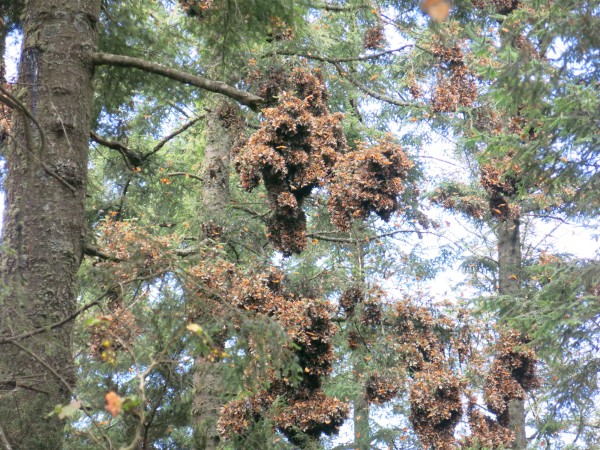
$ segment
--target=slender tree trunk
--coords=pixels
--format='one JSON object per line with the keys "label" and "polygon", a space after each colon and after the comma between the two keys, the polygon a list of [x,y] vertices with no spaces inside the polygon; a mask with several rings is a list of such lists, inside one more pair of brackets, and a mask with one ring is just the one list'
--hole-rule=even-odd
{"label": "slender tree trunk", "polygon": [[[517,218],[499,222],[498,229],[499,291],[500,295],[519,295],[521,287],[521,260],[520,219]],[[525,429],[525,404],[524,400],[511,400],[508,405],[509,427],[516,437],[511,448],[518,450],[522,450],[526,448],[527,444]]]}
{"label": "slender tree trunk", "polygon": [[[24,37],[18,82],[14,92],[12,137],[4,153],[8,170],[4,186],[6,199],[2,248],[0,259],[0,335],[16,335],[56,323],[72,313],[76,306],[76,274],[82,258],[82,235],[84,227],[84,206],[92,93],[90,52],[95,50],[101,0],[29,0],[26,4],[22,22]],[[62,447],[62,424],[55,418],[46,418],[56,405],[68,402],[75,377],[71,346],[71,326],[67,324],[47,332],[0,347],[0,423],[8,441],[14,450],[57,449]],[[29,118],[25,118],[22,108],[28,109]]]}
{"label": "slender tree trunk", "polygon": [[[364,388],[353,401],[354,444],[357,450],[370,450],[371,436],[369,418],[369,405]],[[356,274],[356,278],[360,286],[364,291],[365,281],[365,270],[364,265],[365,253],[365,249],[363,244],[357,241],[355,253]],[[363,358],[366,350],[362,342],[357,349],[352,350],[356,361],[353,367],[353,373],[357,380],[364,381],[365,370]],[[355,322],[360,322],[360,318],[354,315],[350,323],[353,327]]]}
{"label": "slender tree trunk", "polygon": [[[224,112],[233,107],[227,101],[222,98],[213,97],[209,105],[209,111],[206,122],[206,142],[204,158],[202,200],[205,216],[203,236],[217,241],[221,239],[229,200],[229,193],[230,150],[232,143],[232,137],[227,125],[223,122]],[[195,359],[193,382],[194,390],[193,408],[194,430],[196,448],[210,450],[218,448],[220,440],[216,429],[216,425],[223,402],[224,390],[219,364],[200,356]],[[218,336],[215,336],[215,344],[222,345]]]}
{"label": "slender tree trunk", "polygon": [[[353,404],[354,413],[353,416],[355,449],[360,450],[371,450],[370,440],[371,441],[370,433],[369,412],[369,406],[364,391],[360,391],[362,392],[354,399]],[[355,364],[354,369],[354,373],[360,381],[364,373],[364,369],[361,364]]]}

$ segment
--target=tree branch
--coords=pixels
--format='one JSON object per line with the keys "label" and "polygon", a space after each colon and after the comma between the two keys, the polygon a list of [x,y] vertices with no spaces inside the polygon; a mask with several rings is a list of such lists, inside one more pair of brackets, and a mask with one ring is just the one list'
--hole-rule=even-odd
{"label": "tree branch", "polygon": [[317,9],[334,12],[343,12],[354,11],[360,9],[367,9],[371,7],[367,4],[359,5],[340,5],[325,3],[317,3],[311,6],[312,8]]}
{"label": "tree branch", "polygon": [[0,441],[2,444],[5,450],[12,450],[12,448],[1,426],[0,427]]}
{"label": "tree branch", "polygon": [[337,63],[347,62],[366,61],[379,58],[389,54],[399,52],[409,48],[413,47],[413,44],[408,44],[398,48],[373,54],[354,57],[342,58],[334,58],[308,53],[298,53],[293,51],[279,50],[274,52],[275,54],[285,56],[297,56],[318,61],[326,62],[334,64]]}
{"label": "tree branch", "polygon": [[187,178],[193,178],[201,182],[205,181],[203,179],[203,178],[197,175],[185,172],[170,172],[165,174],[167,176],[184,176]]}
{"label": "tree branch", "polygon": [[[25,118],[30,120],[35,125],[39,132],[40,140],[39,150],[37,156],[31,149],[33,146],[33,139],[29,122],[28,120],[24,120],[23,122],[27,144],[24,148],[41,166],[44,171],[56,179],[68,188],[72,193],[76,193],[76,189],[67,181],[42,161],[41,158],[44,153],[46,142],[46,136],[44,130],[31,112],[20,100],[15,97],[6,89],[0,84],[0,102],[20,112]],[[13,138],[14,142],[18,142],[17,140]]]}
{"label": "tree branch", "polygon": [[359,90],[368,95],[376,99],[396,106],[405,107],[416,107],[420,105],[412,102],[407,102],[398,100],[385,94],[380,93],[368,87],[363,85],[359,82],[350,76],[338,62],[334,62],[334,66],[335,66],[338,73],[341,77],[347,80]]}
{"label": "tree branch", "polygon": [[201,76],[195,75],[142,59],[128,56],[94,52],[92,55],[92,61],[96,66],[107,65],[122,67],[134,68],[166,77],[179,82],[224,95],[239,102],[255,110],[265,101],[262,98],[238,89],[220,81],[212,80]]}
{"label": "tree branch", "polygon": [[121,259],[114,256],[108,254],[102,251],[98,248],[87,244],[85,244],[83,250],[84,255],[93,257],[97,257],[103,260],[114,262],[121,262]]}
{"label": "tree branch", "polygon": [[38,328],[34,330],[18,335],[10,336],[0,336],[0,345],[2,345],[25,339],[54,329],[59,327],[74,319],[82,313],[94,306],[99,305],[99,301],[108,294],[108,290],[107,292],[97,299],[90,303],[84,306],[70,315],[66,317],[60,321],[45,327]]}
{"label": "tree branch", "polygon": [[369,243],[369,242],[387,237],[391,237],[398,234],[413,233],[417,233],[419,236],[424,233],[438,235],[431,232],[416,230],[397,230],[370,237],[354,238],[347,238],[330,236],[326,236],[322,234],[318,233],[308,233],[307,236],[309,238],[326,241],[327,242],[346,243],[350,243],[355,244],[361,242]]}
{"label": "tree branch", "polygon": [[116,150],[123,156],[128,167],[131,171],[135,167],[140,165],[142,161],[142,157],[134,151],[120,142],[114,141],[109,140],[102,137],[93,131],[90,131],[90,138],[95,142],[101,145],[111,149]]}
{"label": "tree branch", "polygon": [[197,122],[205,118],[206,117],[202,115],[194,118],[190,120],[166,136],[157,143],[150,152],[144,155],[141,159],[145,160],[159,151],[167,143],[174,138],[188,129],[192,126]]}
{"label": "tree branch", "polygon": [[117,141],[112,141],[102,137],[93,131],[90,132],[90,138],[95,142],[108,148],[116,150],[123,156],[128,167],[131,171],[135,167],[140,165],[150,157],[159,151],[171,140],[188,129],[196,123],[206,117],[202,115],[193,118],[160,140],[148,153],[141,155],[125,145]]}

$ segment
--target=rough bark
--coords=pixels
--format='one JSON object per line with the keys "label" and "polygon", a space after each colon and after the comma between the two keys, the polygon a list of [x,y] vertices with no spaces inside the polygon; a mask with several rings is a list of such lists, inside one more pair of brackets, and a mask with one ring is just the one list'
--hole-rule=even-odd
{"label": "rough bark", "polygon": [[[511,295],[515,296],[519,294],[521,287],[521,262],[520,219],[516,218],[500,222],[497,229],[498,239],[499,289],[500,295]],[[526,448],[527,442],[525,431],[525,404],[524,400],[511,400],[508,405],[509,423],[509,427],[516,437],[511,448],[518,450],[522,450]]]}
{"label": "rough bark", "polygon": [[[220,240],[222,231],[225,224],[225,218],[230,194],[229,187],[230,153],[232,142],[231,132],[223,122],[220,112],[230,107],[224,99],[215,97],[209,106],[210,110],[206,118],[206,141],[204,156],[202,200],[205,218],[203,239]],[[194,438],[197,449],[213,450],[218,448],[220,440],[216,426],[225,393],[223,383],[219,373],[219,364],[201,356],[195,359],[193,382],[194,390],[193,406]],[[218,345],[219,339],[214,339]]]}
{"label": "rough bark", "polygon": [[[76,308],[76,273],[81,262],[88,144],[92,91],[92,67],[89,55],[95,48],[101,0],[28,0],[22,18],[24,37],[17,88],[13,95],[35,120],[26,119],[23,110],[16,112],[10,142],[4,154],[8,170],[4,186],[6,197],[2,250],[0,258],[0,335],[18,335],[56,323],[73,314]],[[68,403],[74,380],[73,360],[71,352],[71,324],[67,324],[0,347],[0,421],[6,437],[13,449],[57,449],[62,447],[62,424],[55,418],[46,418],[56,405]]]}

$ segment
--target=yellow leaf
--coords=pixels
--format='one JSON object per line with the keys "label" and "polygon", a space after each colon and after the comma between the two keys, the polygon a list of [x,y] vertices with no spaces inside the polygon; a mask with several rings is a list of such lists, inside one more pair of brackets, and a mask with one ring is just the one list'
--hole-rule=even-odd
{"label": "yellow leaf", "polygon": [[193,323],[191,323],[186,326],[186,329],[192,332],[197,333],[202,333],[203,330],[201,326],[197,324]]}
{"label": "yellow leaf", "polygon": [[446,0],[423,0],[421,7],[422,10],[431,17],[431,19],[437,22],[443,22],[448,18],[450,9],[450,3]]}
{"label": "yellow leaf", "polygon": [[113,417],[117,416],[121,411],[122,407],[122,398],[112,390],[105,395],[106,404],[106,408],[111,415]]}

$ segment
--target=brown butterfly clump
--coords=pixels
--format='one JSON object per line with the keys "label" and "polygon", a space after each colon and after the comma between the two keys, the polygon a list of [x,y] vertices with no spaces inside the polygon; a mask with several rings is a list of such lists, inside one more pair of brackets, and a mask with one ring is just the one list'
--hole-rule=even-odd
{"label": "brown butterfly clump", "polygon": [[478,219],[482,219],[486,212],[487,206],[485,201],[479,196],[468,193],[467,187],[457,183],[453,183],[445,186],[436,188],[432,196],[430,197],[432,202],[446,209],[463,213],[470,217]]}
{"label": "brown butterfly clump", "polygon": [[230,401],[221,408],[220,417],[217,428],[218,432],[224,436],[238,435],[243,436],[249,432],[253,424],[261,420],[265,415],[274,400],[274,399],[264,392],[262,392],[252,397],[248,397],[238,400]]}
{"label": "brown butterfly clump", "polygon": [[410,403],[411,407],[410,420],[417,435],[426,448],[431,448],[448,450],[456,448],[456,441],[454,437],[454,431],[462,416],[462,410],[461,395],[463,387],[459,379],[446,368],[432,366],[425,371],[417,372],[414,376],[410,391]]}
{"label": "brown butterfly clump", "polygon": [[[326,104],[327,94],[322,78],[311,74],[307,70],[296,68],[287,76],[281,76],[281,86],[266,85],[263,89],[267,96],[278,97],[276,106],[263,110],[264,119],[259,130],[252,135],[244,145],[234,151],[234,164],[244,188],[249,191],[255,188],[262,180],[266,189],[272,214],[267,223],[267,235],[276,248],[286,255],[302,252],[306,245],[306,217],[302,207],[304,201],[315,187],[322,185],[330,172],[339,154],[346,152],[346,143],[341,126],[342,114],[329,114]],[[281,90],[292,86],[293,92]]]}
{"label": "brown butterfly clump", "polygon": [[523,107],[519,107],[519,110],[516,116],[511,117],[507,129],[508,133],[520,136],[522,141],[529,140],[534,140],[538,138],[538,135],[536,129],[536,123],[532,123],[526,118],[522,116],[522,111]]}
{"label": "brown butterfly clump", "polygon": [[349,410],[348,405],[333,397],[329,397],[321,390],[311,391],[306,397],[301,396],[297,398],[290,400],[282,407],[275,409],[273,418],[278,428],[293,444],[300,445],[303,440],[298,437],[297,429],[309,436],[317,438],[322,434],[330,435],[336,433],[348,415]]}
{"label": "brown butterfly clump", "polygon": [[126,222],[108,219],[102,222],[98,229],[99,233],[98,244],[111,258],[96,264],[97,268],[102,268],[112,281],[117,280],[124,282],[137,278],[150,278],[158,276],[172,268],[174,264],[174,255],[171,249],[172,244],[170,236],[156,237],[151,234],[150,230],[131,221]]}
{"label": "brown butterfly clump", "polygon": [[501,133],[503,130],[503,120],[496,110],[488,106],[484,106],[473,109],[474,118],[473,125],[476,130],[482,132],[488,132],[496,135]]}
{"label": "brown butterfly clump", "polygon": [[361,343],[363,340],[362,336],[356,331],[350,331],[347,338],[348,346],[351,350],[355,350],[359,348]]}
{"label": "brown butterfly clump", "polygon": [[417,82],[415,77],[412,73],[408,78],[407,82],[409,90],[409,92],[414,99],[420,99],[423,95],[422,89],[421,87]]}
{"label": "brown butterfly clump", "polygon": [[[279,323],[286,332],[291,342],[289,350],[294,352],[302,372],[300,381],[294,384],[284,377],[277,376],[275,371],[270,372],[270,388],[251,397],[231,403],[224,407],[219,422],[219,430],[226,437],[233,432],[242,435],[248,432],[252,423],[263,418],[269,418],[281,432],[293,441],[298,429],[312,436],[317,436],[323,433],[329,434],[335,432],[349,412],[347,406],[335,398],[326,397],[321,389],[322,377],[331,373],[334,354],[331,339],[335,329],[330,317],[328,306],[323,302],[312,299],[294,297],[282,288],[283,275],[275,270],[270,270],[247,281],[237,280],[228,295],[232,304],[247,311],[251,311],[268,316]],[[276,399],[280,400],[282,404],[273,405]]]}
{"label": "brown butterfly clump", "polygon": [[329,207],[332,217],[332,223],[342,230],[348,230],[353,219],[365,219],[372,211],[385,221],[389,221],[393,214],[401,210],[399,195],[405,190],[404,181],[413,164],[399,146],[388,136],[377,145],[370,147],[363,143],[359,143],[356,150],[340,156],[334,170],[331,182],[328,186],[330,194]]}
{"label": "brown butterfly clump", "polygon": [[267,40],[268,42],[277,41],[290,41],[293,37],[293,30],[288,25],[285,21],[278,17],[270,17],[270,30],[268,33]]}
{"label": "brown butterfly clump", "polygon": [[334,357],[333,347],[331,338],[335,331],[334,326],[325,303],[310,299],[291,299],[286,306],[278,311],[278,320],[286,331],[288,335],[297,348],[296,352],[298,361],[304,372],[304,384],[316,388],[320,386],[320,377],[329,375],[332,369],[331,365]]}
{"label": "brown butterfly clump", "polygon": [[414,373],[425,370],[429,364],[441,365],[444,360],[442,346],[435,335],[434,328],[442,326],[426,308],[417,306],[407,301],[397,303],[394,313],[395,320],[393,326],[398,338],[399,348],[405,361],[406,366],[410,373]]}
{"label": "brown butterfly clump", "polygon": [[440,44],[433,44],[431,50],[432,53],[439,62],[438,80],[431,101],[431,107],[434,112],[455,112],[459,106],[468,107],[472,106],[477,98],[477,88],[475,83],[475,79],[465,62],[464,53],[459,42],[454,47],[450,48]]}
{"label": "brown butterfly clump", "polygon": [[498,14],[507,15],[511,13],[517,9],[521,6],[520,0],[492,0],[492,4],[494,5],[495,9]]}
{"label": "brown butterfly clump", "polygon": [[517,9],[521,6],[521,0],[471,0],[473,5],[477,8],[481,9],[485,9],[489,7],[493,7],[496,13],[504,15],[508,15]]}
{"label": "brown butterfly clump", "polygon": [[421,442],[428,448],[455,449],[454,431],[462,415],[461,397],[464,387],[457,376],[452,373],[443,351],[443,346],[435,333],[441,330],[450,330],[455,326],[454,322],[446,318],[436,318],[426,308],[417,306],[408,301],[403,301],[396,306],[393,325],[398,341],[398,349],[402,355],[409,375],[412,379],[410,390],[410,420]]}
{"label": "brown butterfly clump", "polygon": [[477,399],[471,395],[467,409],[468,424],[472,434],[464,437],[461,441],[461,447],[474,448],[486,448],[493,449],[506,448],[510,446],[514,440],[514,435],[510,429],[500,425],[497,421],[481,412],[477,404]]}
{"label": "brown butterfly clump", "polygon": [[516,331],[512,330],[502,335],[496,346],[496,355],[484,386],[484,398],[489,410],[496,414],[498,422],[503,426],[508,426],[509,422],[508,404],[512,400],[522,400],[526,398],[526,393],[539,386],[539,379],[536,374],[536,358],[534,349],[525,346],[529,343],[529,338]]}
{"label": "brown butterfly clump", "polygon": [[385,47],[386,43],[384,32],[384,29],[382,25],[376,25],[376,26],[368,28],[365,32],[363,39],[363,48],[367,50],[375,50],[380,49]]}
{"label": "brown butterfly clump", "polygon": [[358,304],[362,304],[364,301],[364,295],[363,291],[360,287],[356,286],[352,286],[342,293],[339,302],[340,307],[344,310],[347,317],[353,317],[355,309]]}
{"label": "brown butterfly clump", "polygon": [[489,208],[492,216],[504,221],[518,216],[519,212],[518,207],[511,205],[510,201],[516,194],[519,181],[520,171],[518,166],[510,163],[510,156],[506,160],[494,165],[490,164],[484,165],[481,169],[480,182],[489,197]]}
{"label": "brown butterfly clump", "polygon": [[362,313],[360,318],[361,324],[368,326],[374,326],[382,324],[382,314],[383,312],[381,304],[375,299],[371,299],[364,302],[363,307]]}
{"label": "brown butterfly clump", "polygon": [[391,380],[387,377],[385,377],[376,372],[369,376],[365,384],[365,392],[367,401],[376,404],[381,405],[391,400],[397,396],[399,389],[397,380]]}
{"label": "brown butterfly clump", "polygon": [[179,0],[179,4],[186,14],[190,17],[197,17],[201,20],[204,16],[204,12],[213,6],[213,0]]}
{"label": "brown butterfly clump", "polygon": [[137,338],[141,332],[140,328],[137,325],[135,317],[129,308],[126,308],[122,298],[115,292],[112,293],[113,298],[108,305],[110,313],[100,316],[94,318],[90,330],[91,334],[90,345],[90,350],[92,355],[102,361],[112,364],[116,363],[117,352],[125,346],[132,344]]}

